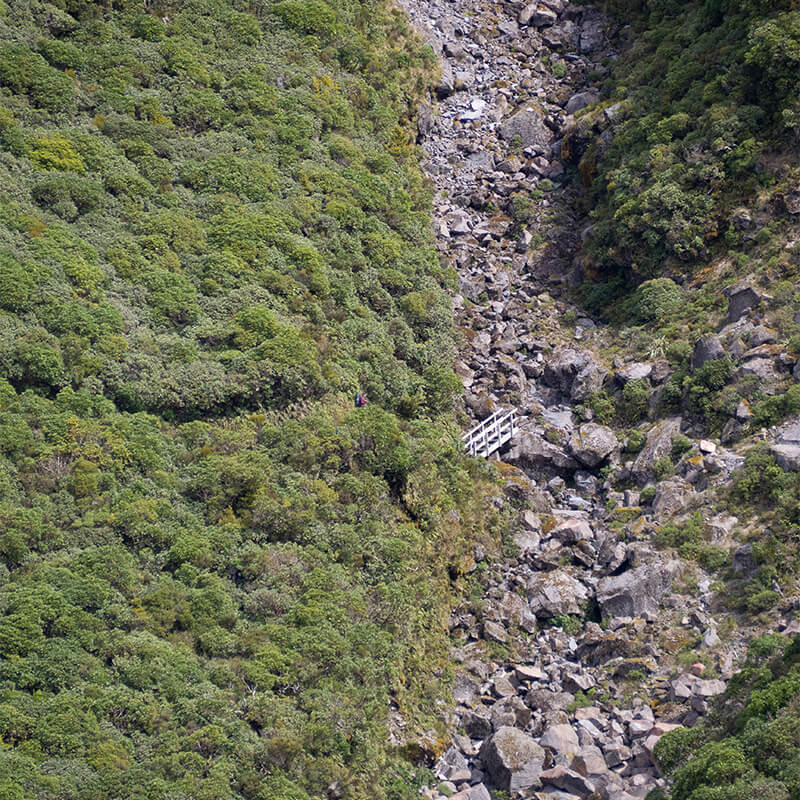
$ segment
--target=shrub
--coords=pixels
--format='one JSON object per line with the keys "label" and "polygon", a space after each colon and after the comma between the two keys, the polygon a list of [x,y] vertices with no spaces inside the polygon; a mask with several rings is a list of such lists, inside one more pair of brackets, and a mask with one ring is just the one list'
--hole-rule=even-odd
{"label": "shrub", "polygon": [[0,307],[8,311],[26,311],[30,306],[35,285],[33,272],[30,266],[23,263],[11,252],[0,250]]}
{"label": "shrub", "polygon": [[619,412],[623,419],[629,424],[634,423],[641,419],[647,410],[650,396],[650,385],[648,380],[644,379],[628,381],[623,388],[621,400],[619,404]]}
{"label": "shrub", "polygon": [[46,170],[57,170],[65,172],[85,172],[85,166],[84,161],[68,139],[57,135],[37,137],[30,142],[27,154],[29,159],[40,168]]}
{"label": "shrub", "polygon": [[55,174],[39,180],[33,187],[31,193],[36,202],[43,206],[51,208],[57,214],[68,221],[74,220],[78,215],[95,209],[100,206],[105,195],[102,186],[92,179],[86,176],[71,174]]}
{"label": "shrub", "polygon": [[74,98],[74,85],[70,77],[52,68],[41,55],[34,53],[23,45],[5,44],[0,49],[0,85],[8,86],[15,93],[28,95],[37,106],[52,111],[64,111],[72,105]]}
{"label": "shrub", "polygon": [[86,62],[86,57],[82,51],[74,44],[68,41],[60,40],[41,40],[37,47],[38,52],[43,56],[50,65],[62,70],[67,68],[76,70],[82,67]]}
{"label": "shrub", "polygon": [[335,10],[326,3],[319,0],[282,0],[271,7],[271,13],[275,16],[286,26],[303,34],[318,36],[323,39],[330,39],[335,35],[338,29],[338,16]]}
{"label": "shrub", "polygon": [[631,430],[627,437],[625,444],[625,451],[629,453],[639,453],[645,445],[647,437],[642,431],[636,430]]}
{"label": "shrub", "polygon": [[631,310],[637,319],[643,322],[661,322],[666,318],[672,315],[682,307],[683,299],[679,287],[670,278],[656,278],[644,282],[635,291],[631,301]]}

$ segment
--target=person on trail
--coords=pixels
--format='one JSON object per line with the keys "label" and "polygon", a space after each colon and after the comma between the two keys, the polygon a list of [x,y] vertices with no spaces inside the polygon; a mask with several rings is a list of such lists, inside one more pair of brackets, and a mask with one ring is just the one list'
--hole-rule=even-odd
{"label": "person on trail", "polygon": [[355,397],[355,408],[359,408],[363,407],[367,405],[367,399],[365,394],[358,392]]}

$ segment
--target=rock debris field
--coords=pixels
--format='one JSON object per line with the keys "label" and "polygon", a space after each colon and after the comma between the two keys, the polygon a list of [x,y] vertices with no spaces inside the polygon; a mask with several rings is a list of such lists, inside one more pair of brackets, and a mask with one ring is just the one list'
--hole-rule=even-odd
{"label": "rock debris field", "polygon": [[[581,218],[575,182],[563,179],[585,143],[589,124],[601,142],[613,139],[617,106],[608,103],[587,122],[580,112],[600,99],[593,86],[614,54],[615,24],[593,7],[552,0],[536,3],[486,3],[475,0],[398,0],[442,62],[442,78],[434,99],[419,108],[419,137],[427,155],[425,169],[436,187],[434,223],[438,249],[459,273],[460,288],[454,304],[466,345],[455,367],[464,384],[465,409],[477,422],[511,399],[522,416],[521,433],[502,457],[507,496],[496,500],[522,506],[514,533],[518,556],[485,567],[494,575],[478,608],[466,605],[452,612],[453,659],[458,669],[449,748],[434,754],[437,783],[422,790],[427,799],[490,800],[489,788],[540,800],[634,800],[663,784],[652,752],[661,735],[679,725],[696,725],[711,698],[722,693],[744,646],[739,642],[722,646],[711,607],[711,579],[703,575],[681,593],[684,565],[667,559],[648,542],[653,523],[681,509],[688,497],[725,481],[743,459],[710,442],[698,441],[682,475],[658,482],[650,516],[639,515],[622,537],[605,524],[607,508],[638,508],[639,490],[615,492],[606,477],[609,469],[626,471],[632,485],[653,484],[653,465],[670,451],[681,420],[668,418],[652,428],[638,456],[626,463],[615,432],[576,413],[579,405],[609,379],[609,371],[591,351],[596,324],[560,299],[574,277],[578,247],[588,221]],[[669,376],[669,364],[658,361],[615,365],[615,381],[649,379],[655,394]],[[696,641],[705,661],[679,667],[671,657],[688,641]],[[724,542],[737,519],[720,515],[709,522]],[[599,621],[585,623],[573,634],[567,616],[587,614]],[[744,547],[733,561],[746,571],[749,563]],[[788,458],[794,454],[791,430],[782,441]],[[402,720],[396,719],[392,736],[402,742]],[[486,561],[486,554],[476,547],[475,562]],[[491,656],[512,651],[514,659]]]}

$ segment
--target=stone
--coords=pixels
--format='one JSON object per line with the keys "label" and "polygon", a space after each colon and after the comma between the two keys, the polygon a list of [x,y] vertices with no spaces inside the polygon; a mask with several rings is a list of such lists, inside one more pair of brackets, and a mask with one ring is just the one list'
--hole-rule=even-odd
{"label": "stone", "polygon": [[777,332],[773,329],[763,325],[759,325],[750,332],[749,344],[751,348],[754,347],[758,347],[765,344],[774,344],[777,340]]}
{"label": "stone", "polygon": [[631,748],[619,743],[613,743],[603,747],[603,751],[607,766],[612,768],[624,763],[631,759],[632,753]]}
{"label": "stone", "polygon": [[699,338],[693,349],[690,364],[692,371],[696,371],[710,361],[724,358],[726,354],[719,339],[715,336],[712,335]]}
{"label": "stone", "polygon": [[481,761],[494,786],[509,792],[516,792],[539,787],[541,783],[539,777],[542,771],[545,755],[543,748],[530,736],[515,728],[503,725],[493,736],[486,740],[480,751]]}
{"label": "stone", "polygon": [[800,470],[800,445],[796,444],[779,444],[771,446],[770,450],[778,465],[786,472],[796,472]]}
{"label": "stone", "polygon": [[545,384],[559,390],[563,395],[568,396],[575,401],[581,401],[589,395],[602,387],[609,373],[595,358],[589,351],[568,347],[560,347],[555,350],[546,363],[543,375]]}
{"label": "stone", "polygon": [[595,746],[590,745],[581,747],[580,751],[572,761],[571,768],[584,777],[593,777],[603,775],[608,771],[607,765],[601,750]]}
{"label": "stone", "polygon": [[645,445],[638,455],[632,467],[632,476],[641,484],[648,479],[656,461],[670,454],[673,440],[680,432],[681,418],[673,417],[662,421],[654,426],[648,433]]}
{"label": "stone", "polygon": [[508,635],[504,627],[499,623],[492,621],[485,621],[483,624],[483,632],[485,638],[501,643],[505,643],[508,642]]}
{"label": "stone", "polygon": [[525,702],[528,707],[535,711],[547,712],[560,711],[564,709],[574,701],[575,697],[571,693],[565,692],[555,692],[549,689],[531,689],[525,697]]}
{"label": "stone", "polygon": [[442,67],[442,76],[436,88],[437,96],[441,99],[447,98],[455,92],[455,78],[451,63],[446,59],[442,59],[441,63]]}
{"label": "stone", "polygon": [[556,473],[572,473],[579,467],[578,463],[560,447],[550,442],[535,432],[529,431],[523,431],[517,438],[507,457],[509,462],[531,470],[535,472],[539,469],[549,470]]}
{"label": "stone", "polygon": [[593,52],[599,49],[603,46],[605,38],[604,23],[602,18],[587,19],[581,26],[579,40],[579,45],[581,53],[588,53]]}
{"label": "stone", "polygon": [[633,617],[654,616],[659,613],[660,601],[671,588],[673,579],[678,570],[679,562],[671,561],[664,563],[647,563],[616,576],[603,577],[597,584],[597,600],[603,616],[618,617]]}
{"label": "stone", "polygon": [[619,368],[615,373],[615,378],[624,385],[630,381],[647,379],[653,374],[653,364],[646,362],[635,362]]}
{"label": "stone", "polygon": [[725,692],[726,682],[718,679],[705,680],[689,673],[683,673],[679,678],[672,682],[672,688],[673,696],[677,699],[687,699],[693,696],[706,697],[716,696]]}
{"label": "stone", "polygon": [[543,785],[551,785],[564,791],[572,793],[579,797],[587,797],[595,791],[595,787],[593,783],[583,775],[576,771],[557,765],[543,772],[540,777]]}
{"label": "stone", "polygon": [[588,91],[584,91],[576,94],[569,98],[565,107],[566,114],[572,114],[579,110],[585,108],[598,102],[600,98],[596,92]]}
{"label": "stone", "polygon": [[474,739],[484,739],[490,735],[492,731],[492,725],[490,719],[484,715],[474,711],[465,711],[461,717],[461,724],[467,735]]}
{"label": "stone", "polygon": [[492,800],[490,793],[486,786],[482,783],[479,783],[450,796],[450,800]]}
{"label": "stone", "polygon": [[752,545],[748,544],[744,544],[735,551],[733,557],[733,567],[736,572],[746,578],[750,578],[754,576],[759,568],[758,564],[752,551]]}
{"label": "stone", "polygon": [[747,312],[759,305],[762,300],[771,299],[769,296],[759,291],[747,282],[742,282],[726,289],[724,293],[729,302],[728,311],[728,321],[731,323],[735,322],[742,318]]}
{"label": "stone", "polygon": [[685,506],[687,497],[692,489],[682,482],[665,480],[658,484],[655,496],[652,505],[653,513],[656,519],[660,519],[671,517]]}
{"label": "stone", "polygon": [[579,743],[577,734],[569,724],[555,724],[547,727],[539,741],[540,745],[550,749],[559,754],[568,754],[573,755],[579,751]]}
{"label": "stone", "polygon": [[548,150],[553,137],[552,133],[544,122],[544,116],[538,109],[531,107],[526,107],[521,109],[502,123],[499,129],[499,136],[508,141],[519,137],[522,147],[533,147]]}
{"label": "stone", "polygon": [[582,425],[572,436],[569,441],[569,447],[572,454],[576,459],[589,468],[597,467],[614,452],[622,447],[612,429],[608,427],[594,423],[587,423]]}
{"label": "stone", "polygon": [[434,771],[437,779],[451,781],[455,783],[470,779],[471,775],[471,770],[466,759],[462,753],[454,747],[450,747],[440,758],[437,763]]}
{"label": "stone", "polygon": [[588,521],[581,519],[565,519],[558,524],[550,533],[552,537],[557,539],[564,544],[575,544],[580,541],[594,538],[594,532]]}
{"label": "stone", "polygon": [[531,610],[540,618],[545,618],[567,614],[580,614],[583,610],[582,606],[588,598],[587,588],[579,581],[562,570],[555,570],[548,573],[537,573],[527,582],[527,591]]}

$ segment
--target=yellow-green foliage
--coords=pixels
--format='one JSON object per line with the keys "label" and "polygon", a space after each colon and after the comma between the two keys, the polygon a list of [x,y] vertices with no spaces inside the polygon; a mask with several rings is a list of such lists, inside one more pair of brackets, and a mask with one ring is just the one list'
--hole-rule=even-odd
{"label": "yellow-green foliage", "polygon": [[29,144],[28,158],[41,169],[48,170],[56,170],[68,172],[85,172],[85,163],[70,141],[62,136],[54,135],[48,136],[35,137]]}

